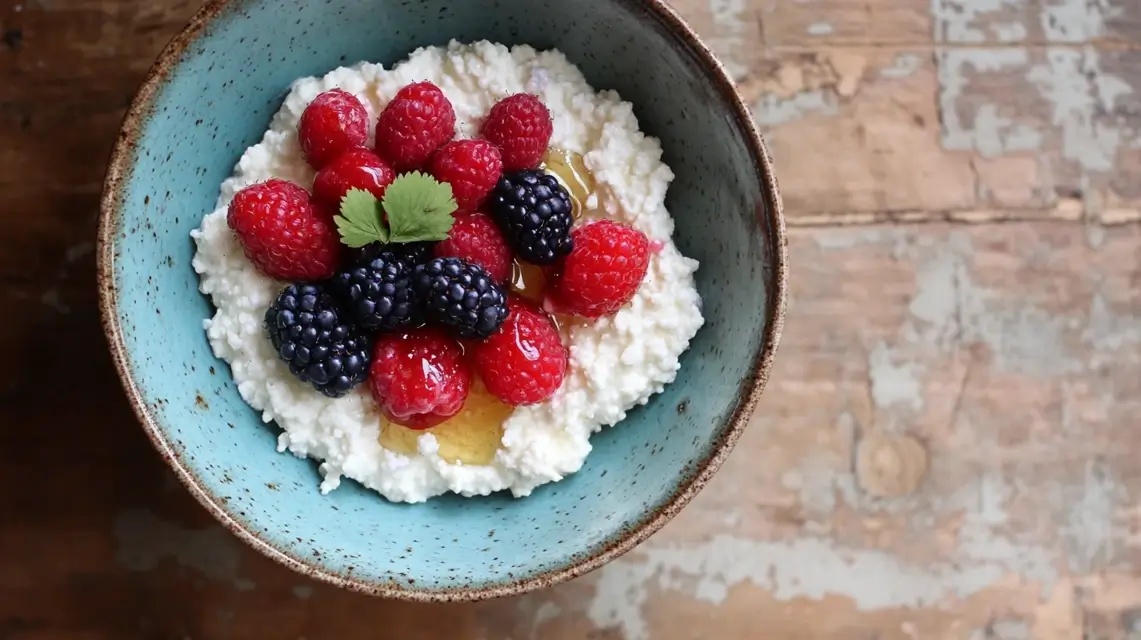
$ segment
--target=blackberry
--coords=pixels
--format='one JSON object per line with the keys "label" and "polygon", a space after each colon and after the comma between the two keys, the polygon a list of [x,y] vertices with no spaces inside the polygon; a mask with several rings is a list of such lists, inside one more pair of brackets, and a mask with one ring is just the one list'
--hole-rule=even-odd
{"label": "blackberry", "polygon": [[503,175],[493,190],[489,199],[491,213],[519,257],[528,262],[538,265],[547,265],[570,253],[573,247],[573,241],[570,236],[573,221],[570,195],[554,176],[540,170],[525,170]]}
{"label": "blackberry", "polygon": [[471,339],[485,339],[495,333],[506,319],[508,311],[504,292],[480,266],[466,262],[458,258],[436,258],[416,267],[413,276],[413,287],[426,312],[429,321],[449,328],[462,338]]}
{"label": "blackberry", "polygon": [[330,282],[330,289],[340,300],[352,321],[364,329],[376,331],[390,331],[409,325],[416,314],[416,307],[411,286],[411,267],[391,252],[383,252],[378,254],[368,263],[351,267],[336,274]]}
{"label": "blackberry", "polygon": [[320,284],[294,284],[284,288],[265,314],[265,325],[273,345],[294,376],[311,385],[326,396],[334,398],[344,396],[354,387],[367,379],[371,355],[371,345],[353,324],[346,322],[334,296]]}
{"label": "blackberry", "polygon": [[360,248],[349,249],[349,262],[354,265],[364,265],[371,262],[382,253],[392,253],[401,258],[411,267],[426,262],[433,257],[435,242],[414,242],[412,243],[395,243],[391,244],[373,243]]}

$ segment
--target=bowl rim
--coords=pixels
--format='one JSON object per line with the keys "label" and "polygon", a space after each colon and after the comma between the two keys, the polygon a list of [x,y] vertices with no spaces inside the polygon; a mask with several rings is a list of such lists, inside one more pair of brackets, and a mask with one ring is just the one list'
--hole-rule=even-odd
{"label": "bowl rim", "polygon": [[332,571],[309,559],[301,560],[279,549],[236,518],[202,484],[169,442],[146,404],[134,379],[118,315],[114,273],[116,224],[123,196],[122,189],[131,176],[135,147],[153,109],[152,102],[186,50],[222,11],[239,0],[208,0],[158,55],[126,112],[109,160],[101,197],[97,237],[97,276],[101,322],[113,363],[133,412],[154,447],[195,499],[226,528],[257,551],[303,575],[356,592],[403,601],[422,602],[476,601],[521,594],[549,587],[593,571],[618,558],[649,538],[680,512],[717,472],[742,434],[767,383],[782,334],[787,302],[788,256],[783,204],[769,152],[748,107],[722,63],[685,20],[663,0],[623,0],[643,7],[684,42],[708,72],[721,95],[731,107],[757,165],[757,176],[766,208],[757,214],[767,216],[774,286],[769,290],[761,345],[744,381],[749,381],[746,392],[729,419],[729,427],[687,479],[681,481],[667,501],[633,527],[624,529],[604,546],[559,567],[505,584],[440,590],[413,589]]}

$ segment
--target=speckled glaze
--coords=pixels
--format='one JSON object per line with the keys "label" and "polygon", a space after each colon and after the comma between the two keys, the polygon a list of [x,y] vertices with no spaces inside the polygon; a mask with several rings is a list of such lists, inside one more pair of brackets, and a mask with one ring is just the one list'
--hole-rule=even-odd
{"label": "speckled glaze", "polygon": [[[747,111],[719,63],[671,9],[656,0],[224,0],[209,2],[160,56],[125,119],[106,179],[99,230],[99,284],[104,328],[128,398],[155,447],[199,501],[235,534],[267,555],[304,574],[361,592],[418,601],[473,600],[525,592],[581,575],[625,553],[670,520],[712,476],[732,448],[766,382],[781,330],[785,302],[786,252],[781,204],[767,152]],[[319,494],[316,464],[275,452],[276,430],[240,399],[226,364],[213,357],[201,324],[212,312],[190,265],[193,247],[188,233],[214,205],[219,186],[245,148],[259,139],[293,79],[361,60],[394,63],[419,46],[445,44],[450,38],[560,48],[597,89],[613,88],[634,105],[643,130],[661,139],[666,161],[677,175],[666,201],[676,220],[679,248],[703,263],[697,277],[707,322],[683,360],[678,380],[619,426],[595,436],[593,452],[580,472],[521,501],[502,495],[476,499],[442,497],[419,506],[391,504],[350,482],[327,497]]]}

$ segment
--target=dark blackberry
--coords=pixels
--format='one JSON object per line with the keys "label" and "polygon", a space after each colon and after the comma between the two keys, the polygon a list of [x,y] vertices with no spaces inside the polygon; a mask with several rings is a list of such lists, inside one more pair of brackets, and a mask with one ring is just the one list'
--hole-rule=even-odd
{"label": "dark blackberry", "polygon": [[491,213],[519,257],[528,262],[539,265],[547,265],[570,253],[573,247],[573,241],[570,236],[573,221],[570,195],[554,176],[540,170],[525,170],[506,174],[500,178],[489,199]]}
{"label": "dark blackberry", "polygon": [[369,263],[382,253],[392,253],[401,258],[411,267],[426,262],[433,257],[435,242],[414,242],[412,243],[395,243],[391,244],[373,243],[361,248],[349,249],[349,262],[354,265],[363,265]]}
{"label": "dark blackberry", "polygon": [[367,379],[371,354],[371,345],[353,324],[346,322],[334,296],[320,284],[296,284],[285,287],[265,314],[265,325],[273,345],[281,359],[287,363],[292,374],[302,381],[310,384],[326,396],[335,398],[344,396],[354,387]]}
{"label": "dark blackberry", "polygon": [[362,328],[375,331],[390,331],[409,325],[417,314],[411,283],[412,268],[391,252],[380,252],[368,263],[351,267],[336,274],[330,282],[330,289],[340,300],[352,321]]}
{"label": "dark blackberry", "polygon": [[485,339],[495,333],[506,319],[508,313],[505,294],[480,266],[465,262],[458,258],[436,258],[416,267],[413,276],[413,287],[426,312],[429,321],[449,328],[464,339]]}

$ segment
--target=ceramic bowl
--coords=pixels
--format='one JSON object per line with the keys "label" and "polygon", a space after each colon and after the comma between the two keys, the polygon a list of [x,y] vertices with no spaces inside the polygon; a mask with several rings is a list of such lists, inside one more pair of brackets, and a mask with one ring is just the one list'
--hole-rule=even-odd
{"label": "ceramic bowl", "polygon": [[[106,178],[98,241],[102,321],[129,401],[159,452],[198,500],[229,529],[266,555],[302,573],[363,592],[413,601],[471,600],[525,592],[585,573],[631,549],[675,516],[713,475],[738,439],[764,386],[779,337],[785,301],[786,249],[780,202],[767,152],[746,108],[713,54],[665,3],[649,0],[222,0],[208,3],[162,53],[127,114]],[[245,148],[259,140],[293,80],[363,60],[394,64],[419,46],[445,44],[452,39],[560,48],[597,89],[614,89],[633,104],[643,130],[661,139],[665,159],[677,176],[667,195],[682,252],[701,261],[698,280],[706,323],[682,359],[678,380],[619,425],[592,438],[594,449],[580,472],[518,501],[505,494],[473,499],[441,497],[419,505],[393,504],[349,481],[328,496],[319,494],[317,464],[275,451],[277,432],[241,400],[225,363],[214,358],[201,324],[213,311],[190,264],[193,248],[189,233],[215,205],[219,186]]]}

